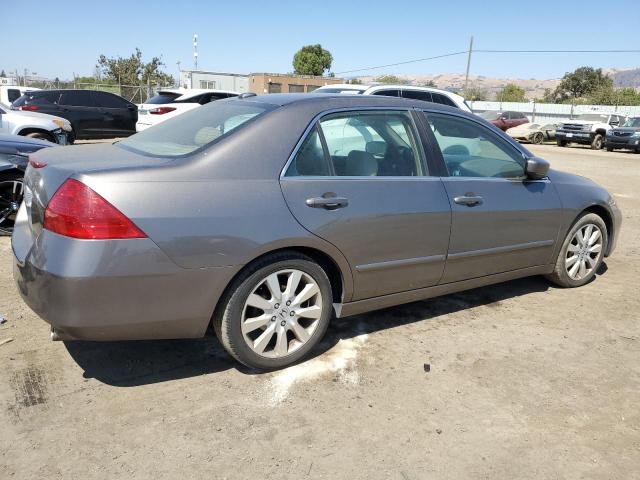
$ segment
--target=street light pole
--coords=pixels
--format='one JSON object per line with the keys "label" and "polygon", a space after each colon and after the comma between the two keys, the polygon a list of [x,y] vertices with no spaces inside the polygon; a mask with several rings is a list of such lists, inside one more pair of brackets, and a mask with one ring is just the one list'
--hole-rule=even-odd
{"label": "street light pole", "polygon": [[473,48],[473,36],[471,36],[469,48],[468,52],[468,56],[467,63],[465,79],[464,91],[464,95],[466,98],[468,91],[468,83],[470,68],[472,54]]}

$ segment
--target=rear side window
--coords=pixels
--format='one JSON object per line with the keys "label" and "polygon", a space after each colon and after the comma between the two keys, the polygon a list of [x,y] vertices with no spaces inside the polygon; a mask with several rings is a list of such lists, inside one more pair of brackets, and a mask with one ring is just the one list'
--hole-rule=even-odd
{"label": "rear side window", "polygon": [[456,105],[450,98],[445,95],[437,93],[432,93],[433,99],[434,102],[449,106],[456,107]]}
{"label": "rear side window", "polygon": [[18,99],[21,95],[21,93],[19,89],[8,89],[7,92],[9,102],[11,103]]}
{"label": "rear side window", "polygon": [[388,96],[399,97],[401,92],[397,89],[384,89],[386,90],[381,90],[373,93],[373,95],[379,95]]}
{"label": "rear side window", "polygon": [[427,91],[404,90],[402,92],[402,97],[406,98],[425,101],[429,102],[433,102],[432,93]]}
{"label": "rear side window", "polygon": [[317,125],[307,137],[299,149],[285,175],[289,177],[304,176],[330,176],[329,166],[324,155],[324,151],[319,134]]}
{"label": "rear side window", "polygon": [[107,108],[127,108],[128,104],[125,100],[115,95],[104,92],[93,92],[94,99],[97,106]]}
{"label": "rear side window", "polygon": [[95,106],[90,91],[63,91],[60,96],[59,104],[69,106],[77,106],[90,107]]}
{"label": "rear side window", "polygon": [[13,102],[13,106],[17,107],[32,103],[43,104],[54,104],[58,103],[60,95],[59,91],[55,92],[30,92],[26,93],[19,98]]}
{"label": "rear side window", "polygon": [[145,103],[150,104],[164,104],[173,103],[177,98],[181,96],[179,93],[163,92],[147,100]]}

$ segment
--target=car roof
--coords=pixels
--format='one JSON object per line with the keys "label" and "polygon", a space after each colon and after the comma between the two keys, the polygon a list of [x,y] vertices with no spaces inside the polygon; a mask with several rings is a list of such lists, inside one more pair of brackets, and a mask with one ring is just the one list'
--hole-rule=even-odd
{"label": "car roof", "polygon": [[243,98],[223,100],[229,102],[240,102],[261,103],[276,106],[285,106],[293,104],[313,104],[319,110],[327,110],[335,108],[352,107],[391,107],[396,106],[406,108],[414,107],[460,113],[468,113],[458,108],[430,102],[405,98],[377,95],[354,95],[334,94],[330,93],[321,95],[311,95],[307,93],[284,93],[280,94],[267,94],[252,96]]}
{"label": "car roof", "polygon": [[156,92],[157,95],[165,93],[168,93],[181,96],[181,98],[190,98],[190,97],[206,93],[223,93],[230,94],[239,95],[239,93],[234,91],[217,89],[187,89],[178,88],[174,89],[161,89]]}

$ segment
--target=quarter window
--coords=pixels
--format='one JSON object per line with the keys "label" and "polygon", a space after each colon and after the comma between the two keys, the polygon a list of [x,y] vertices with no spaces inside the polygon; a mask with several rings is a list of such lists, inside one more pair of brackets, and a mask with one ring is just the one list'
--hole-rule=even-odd
{"label": "quarter window", "polygon": [[432,113],[428,113],[427,118],[442,153],[443,158],[450,176],[502,178],[520,178],[524,176],[525,170],[525,163],[523,157],[517,150],[487,128],[472,121],[461,117]]}
{"label": "quarter window", "polygon": [[305,140],[299,149],[285,176],[329,176],[330,174],[328,163],[327,163],[317,127],[315,127]]}

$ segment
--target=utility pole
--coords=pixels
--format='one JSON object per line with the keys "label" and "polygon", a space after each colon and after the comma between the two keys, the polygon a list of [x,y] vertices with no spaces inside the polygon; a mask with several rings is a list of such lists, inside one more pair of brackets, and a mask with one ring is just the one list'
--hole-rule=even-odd
{"label": "utility pole", "polygon": [[197,49],[198,41],[198,35],[194,33],[193,40],[193,46],[194,52],[193,50],[194,64],[194,70],[198,70],[198,53]]}
{"label": "utility pole", "polygon": [[24,86],[26,87],[28,86],[27,82],[27,78],[28,70],[27,68],[24,68]]}
{"label": "utility pole", "polygon": [[180,64],[181,66],[181,61],[177,61],[178,72],[177,81],[177,86],[180,87],[181,83],[181,71]]}
{"label": "utility pole", "polygon": [[464,91],[464,95],[466,98],[468,91],[468,84],[470,67],[473,48],[473,36],[471,36],[468,54],[465,81]]}

